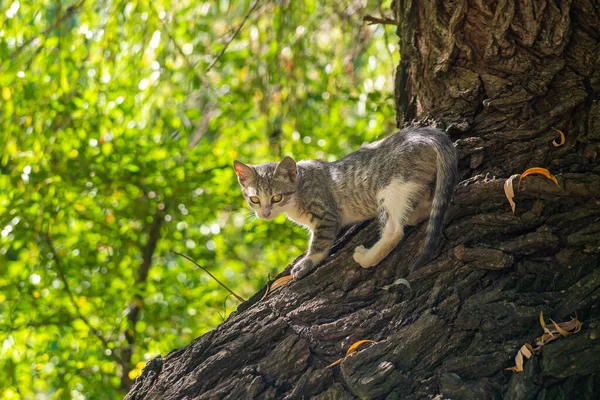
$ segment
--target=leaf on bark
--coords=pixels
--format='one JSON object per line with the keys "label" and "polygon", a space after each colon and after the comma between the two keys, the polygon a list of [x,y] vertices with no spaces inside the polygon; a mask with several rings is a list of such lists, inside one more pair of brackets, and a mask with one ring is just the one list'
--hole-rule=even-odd
{"label": "leaf on bark", "polygon": [[375,341],[371,340],[359,340],[351,345],[348,349],[346,355],[347,356],[342,357],[326,367],[326,368],[330,368],[336,365],[341,363],[349,356],[356,352],[359,346],[366,343],[376,343]]}
{"label": "leaf on bark", "polygon": [[556,177],[550,173],[547,169],[538,167],[533,167],[535,168],[530,168],[526,170],[526,171],[522,173],[519,179],[519,182],[527,176],[530,175],[534,174],[538,174],[542,175],[551,180],[558,186],[560,187],[560,186]]}
{"label": "leaf on bark", "polygon": [[551,320],[552,324],[546,324],[542,312],[540,312],[539,320],[544,332],[544,334],[536,339],[536,345],[539,346],[535,348],[529,343],[524,344],[518,352],[515,358],[515,366],[505,369],[515,372],[523,372],[524,357],[528,359],[533,355],[541,353],[543,346],[544,345],[561,337],[569,336],[580,331],[582,327],[582,323],[575,318],[569,321],[558,323]]}
{"label": "leaf on bark", "polygon": [[514,174],[505,181],[504,188],[505,195],[508,200],[512,210],[513,214],[514,214],[516,207],[516,205],[513,199],[514,199],[513,180],[521,175],[517,174]]}
{"label": "leaf on bark", "polygon": [[265,293],[261,299],[262,300],[269,295],[269,294],[286,285],[293,277],[292,275],[288,275],[280,278],[276,280],[269,285],[267,287],[267,291],[266,289]]}
{"label": "leaf on bark", "polygon": [[564,133],[560,130],[553,128],[552,129],[558,133],[559,133],[560,139],[558,143],[556,140],[553,140],[552,142],[553,146],[558,147],[563,146],[566,140]]}
{"label": "leaf on bark", "polygon": [[523,372],[524,358],[530,359],[535,350],[530,344],[524,344],[518,352],[515,358],[515,366],[505,369],[515,372]]}
{"label": "leaf on bark", "polygon": [[388,290],[392,287],[400,284],[404,285],[409,289],[411,289],[411,285],[410,284],[407,280],[403,278],[398,278],[400,279],[397,279],[392,283],[388,285],[386,285],[380,288],[380,289],[384,290]]}

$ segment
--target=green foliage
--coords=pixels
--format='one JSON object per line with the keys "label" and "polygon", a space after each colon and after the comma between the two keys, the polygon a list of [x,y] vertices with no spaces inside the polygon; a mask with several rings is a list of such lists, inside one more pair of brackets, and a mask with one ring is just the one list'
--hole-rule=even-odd
{"label": "green foliage", "polygon": [[148,359],[180,347],[218,325],[239,303],[193,264],[171,253],[172,249],[189,255],[246,299],[267,281],[268,274],[280,271],[306,248],[307,234],[281,217],[271,222],[251,219],[230,166],[235,158],[254,164],[283,157],[334,159],[394,129],[393,68],[397,63],[397,47],[388,41],[394,29],[361,24],[364,14],[379,15],[382,4],[304,1],[262,2],[245,18],[255,2],[143,0],[135,1],[14,1],[1,4],[0,49],[0,218],[0,392],[3,398],[119,398]]}

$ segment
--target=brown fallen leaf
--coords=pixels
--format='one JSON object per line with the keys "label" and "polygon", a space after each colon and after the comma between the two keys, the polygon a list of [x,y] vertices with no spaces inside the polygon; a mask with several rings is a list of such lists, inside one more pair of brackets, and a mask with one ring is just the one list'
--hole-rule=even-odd
{"label": "brown fallen leaf", "polygon": [[548,343],[560,338],[561,337],[569,336],[576,333],[580,331],[582,327],[582,323],[575,318],[574,318],[569,321],[558,323],[551,320],[552,324],[548,324],[543,327],[544,331],[544,334],[536,339],[536,344],[541,346]]}
{"label": "brown fallen leaf", "polygon": [[563,146],[566,140],[564,133],[562,131],[555,128],[551,128],[555,131],[560,134],[560,141],[558,142],[555,141],[557,140],[553,140],[552,143],[555,147],[558,147]]}
{"label": "brown fallen leaf", "polygon": [[342,357],[326,367],[326,368],[330,368],[342,362],[349,356],[355,352],[356,352],[359,346],[365,343],[376,343],[375,341],[371,340],[359,340],[351,345],[348,349],[346,355],[347,356]]}
{"label": "brown fallen leaf", "polygon": [[543,315],[543,312],[541,310],[540,315],[540,323],[543,329],[546,325]]}
{"label": "brown fallen leaf", "polygon": [[524,361],[523,357],[528,359],[532,356],[535,351],[531,345],[527,343],[522,346],[518,352],[515,358],[515,366],[505,369],[515,372],[522,372],[523,370]]}
{"label": "brown fallen leaf", "polygon": [[528,359],[533,355],[541,353],[543,345],[560,338],[557,334],[559,334],[565,337],[576,333],[580,331],[582,327],[582,323],[575,318],[565,322],[557,323],[551,320],[552,324],[546,324],[542,312],[540,312],[539,320],[544,332],[544,334],[536,339],[536,344],[538,347],[534,348],[531,344],[527,343],[522,346],[515,357],[515,366],[505,369],[515,372],[522,372],[523,370],[524,357]]}
{"label": "brown fallen leaf", "polygon": [[551,180],[558,186],[560,187],[560,186],[556,177],[550,173],[547,169],[538,167],[534,167],[528,169],[520,175],[519,182],[527,176],[533,174],[538,174],[542,175]]}
{"label": "brown fallen leaf", "polygon": [[261,299],[262,301],[269,294],[282,287],[288,283],[293,277],[292,275],[288,275],[280,278],[276,280],[269,285],[268,285],[266,290],[265,293]]}
{"label": "brown fallen leaf", "polygon": [[519,174],[514,174],[505,181],[504,185],[504,189],[505,195],[508,200],[512,210],[513,214],[514,214],[516,207],[516,205],[513,199],[514,199],[513,180],[521,175]]}

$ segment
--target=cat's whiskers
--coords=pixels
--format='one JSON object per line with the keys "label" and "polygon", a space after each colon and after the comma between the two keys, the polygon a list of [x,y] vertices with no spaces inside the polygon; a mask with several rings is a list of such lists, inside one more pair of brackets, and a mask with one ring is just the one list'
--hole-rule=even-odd
{"label": "cat's whiskers", "polygon": [[242,210],[243,214],[247,214],[244,216],[243,225],[244,225],[253,220],[258,219],[255,212],[250,210],[245,210]]}

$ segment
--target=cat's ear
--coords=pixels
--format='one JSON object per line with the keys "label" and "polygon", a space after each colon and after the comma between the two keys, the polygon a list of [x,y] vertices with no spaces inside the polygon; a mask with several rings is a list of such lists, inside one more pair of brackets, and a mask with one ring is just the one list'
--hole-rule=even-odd
{"label": "cat's ear", "polygon": [[233,165],[235,172],[239,179],[240,183],[246,183],[254,179],[256,174],[253,168],[239,161],[235,160]]}
{"label": "cat's ear", "polygon": [[297,166],[295,161],[290,157],[286,156],[277,166],[274,173],[274,177],[281,179],[286,179],[293,183],[297,178]]}

